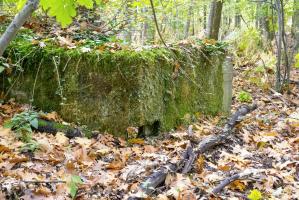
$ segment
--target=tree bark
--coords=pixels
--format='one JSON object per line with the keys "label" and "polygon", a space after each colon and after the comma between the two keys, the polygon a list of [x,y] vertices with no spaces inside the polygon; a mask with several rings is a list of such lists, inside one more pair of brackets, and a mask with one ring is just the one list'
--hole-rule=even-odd
{"label": "tree bark", "polygon": [[257,0],[256,9],[255,24],[256,29],[259,29],[260,21],[260,15],[262,2],[258,1]]}
{"label": "tree bark", "polygon": [[191,18],[193,13],[193,10],[194,0],[190,0],[189,4],[188,13],[187,19],[185,27],[185,31],[184,38],[187,38],[189,35],[190,26],[191,22]]}
{"label": "tree bark", "polygon": [[204,31],[207,27],[207,7],[205,4],[203,7],[203,16],[204,14],[203,19],[203,25]]}
{"label": "tree bark", "polygon": [[178,6],[178,2],[175,1],[177,0],[174,0],[175,8],[175,12],[174,23],[174,27],[175,37],[178,38],[179,34],[179,13]]}
{"label": "tree bark", "polygon": [[298,54],[299,48],[299,2],[298,0],[294,0],[294,13],[292,19],[292,35],[294,39],[295,43],[293,49],[294,47],[294,55],[297,51]]}
{"label": "tree bark", "polygon": [[222,1],[214,0],[212,1],[210,8],[210,12],[208,21],[207,34],[207,38],[218,40],[220,27],[222,11],[223,3]]}
{"label": "tree bark", "polygon": [[262,9],[261,7],[262,14],[260,14],[259,21],[259,27],[261,30],[263,37],[265,41],[265,42],[269,44],[273,39],[274,35],[272,29],[271,31],[270,27],[269,10],[270,8],[268,4],[261,5]]}
{"label": "tree bark", "polygon": [[[148,20],[145,20],[142,24],[142,29],[141,40],[141,44],[143,45],[147,42],[148,38],[148,31],[149,27]],[[148,12],[147,7],[143,7],[142,10],[143,15],[145,15],[146,16]]]}
{"label": "tree bark", "polygon": [[224,187],[225,187],[236,180],[244,179],[245,178],[250,176],[255,175],[261,172],[263,172],[263,169],[247,169],[242,172],[229,177],[220,182],[212,191],[213,194],[216,195],[222,191]]}
{"label": "tree bark", "polygon": [[0,39],[0,57],[2,56],[5,50],[9,44],[15,37],[20,28],[23,26],[26,21],[32,14],[37,8],[39,3],[39,0],[28,0],[24,7],[23,8],[15,17],[11,23],[3,34]]}
{"label": "tree bark", "polygon": [[277,92],[280,92],[281,90],[282,85],[281,76],[281,57],[282,39],[282,27],[283,21],[281,13],[281,4],[280,0],[276,0],[276,2],[275,3],[278,15],[278,28],[277,45],[277,54],[276,73],[276,77],[275,88]]}
{"label": "tree bark", "polygon": [[[241,16],[239,8],[238,7],[236,8],[235,19],[235,28],[240,28],[241,26]],[[238,4],[236,6],[238,6],[239,0],[236,0],[236,4]]]}

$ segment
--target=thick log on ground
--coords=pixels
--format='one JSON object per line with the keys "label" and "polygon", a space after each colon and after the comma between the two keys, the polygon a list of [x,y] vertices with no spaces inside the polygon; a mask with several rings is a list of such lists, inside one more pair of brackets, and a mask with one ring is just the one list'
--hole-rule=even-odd
{"label": "thick log on ground", "polygon": [[[255,104],[251,106],[247,105],[243,105],[239,107],[237,111],[233,114],[225,125],[221,133],[217,135],[210,136],[199,143],[197,147],[193,149],[188,148],[184,154],[182,160],[175,164],[169,164],[162,167],[158,170],[149,176],[141,185],[139,189],[143,193],[149,195],[153,193],[157,187],[163,185],[167,175],[170,172],[177,171],[181,170],[183,163],[183,168],[182,173],[188,173],[192,168],[194,162],[198,155],[203,153],[215,146],[220,144],[224,142],[233,131],[233,129],[237,123],[239,123],[244,117],[244,116],[257,108]],[[141,199],[133,195],[128,199],[133,200]]]}

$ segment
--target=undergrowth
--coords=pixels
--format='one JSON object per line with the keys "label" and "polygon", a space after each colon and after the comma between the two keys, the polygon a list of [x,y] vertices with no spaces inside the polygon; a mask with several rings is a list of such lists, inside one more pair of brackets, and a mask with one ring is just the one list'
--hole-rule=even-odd
{"label": "undergrowth", "polygon": [[242,92],[239,92],[237,99],[241,102],[251,102],[252,101],[252,97],[251,94],[245,91],[240,91]]}
{"label": "undergrowth", "polygon": [[19,114],[15,114],[15,116],[5,123],[5,128],[9,128],[13,130],[16,135],[17,138],[26,143],[28,143],[32,142],[32,131],[33,133],[32,127],[37,129],[38,127],[38,113],[34,111],[25,111]]}
{"label": "undergrowth", "polygon": [[295,57],[295,68],[299,69],[299,52]]}

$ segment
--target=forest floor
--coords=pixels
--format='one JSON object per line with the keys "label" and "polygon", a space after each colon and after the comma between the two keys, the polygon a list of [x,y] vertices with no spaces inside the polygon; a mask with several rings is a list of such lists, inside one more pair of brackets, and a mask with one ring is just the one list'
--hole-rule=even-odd
{"label": "forest floor", "polygon": [[[106,134],[102,134],[93,139],[81,138],[68,139],[62,132],[55,135],[44,133],[34,133],[33,137],[38,143],[38,149],[33,152],[23,149],[24,143],[16,139],[15,134],[10,129],[6,129],[1,125],[0,130],[0,199],[22,199],[27,200],[48,199],[70,199],[76,194],[76,199],[125,199],[132,195],[146,195],[137,192],[140,184],[156,169],[170,162],[176,162],[181,159],[181,155],[189,143],[187,128],[182,127],[175,131],[161,135],[157,138],[141,139],[134,140],[129,144],[123,139]],[[187,175],[173,172],[168,174],[164,185],[156,189],[149,199],[165,200],[170,199],[190,200],[197,199],[298,199],[299,195],[299,87],[298,82],[291,85],[290,94],[279,94],[268,89],[260,89],[247,78],[251,67],[241,67],[235,70],[234,83],[234,95],[232,113],[242,104],[238,98],[238,92],[245,90],[252,94],[252,101],[258,105],[257,109],[246,116],[236,127],[232,135],[223,143],[198,157],[191,172]],[[222,116],[211,117],[199,116],[198,122],[192,124],[193,136],[200,140],[210,135],[219,133],[225,121]],[[10,118],[15,114],[28,108],[28,105],[19,105],[11,101],[5,104],[0,105],[1,123]],[[248,170],[255,171],[255,173],[232,182],[220,192],[218,197],[211,195],[211,191],[224,179],[237,173],[248,172]],[[299,80],[299,69],[292,71],[292,80]],[[53,119],[58,117],[52,114]]]}

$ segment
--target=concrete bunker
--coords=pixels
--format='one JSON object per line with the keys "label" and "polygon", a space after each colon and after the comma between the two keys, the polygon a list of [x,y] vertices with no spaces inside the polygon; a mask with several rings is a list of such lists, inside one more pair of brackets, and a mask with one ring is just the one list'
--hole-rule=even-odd
{"label": "concrete bunker", "polygon": [[6,56],[10,57],[21,66],[23,70],[14,70],[10,77],[10,83],[6,80],[2,80],[2,90],[18,101],[27,103],[31,101],[34,106],[45,111],[55,110],[67,121],[76,122],[94,129],[119,135],[123,135],[127,127],[131,126],[138,127],[141,134],[156,134],[160,131],[166,131],[175,127],[186,114],[193,114],[199,112],[205,114],[213,115],[223,111],[223,64],[225,57],[224,51],[213,54],[206,52],[204,46],[181,44],[172,46],[173,52],[163,47],[158,47],[139,50],[125,49],[114,52],[107,51],[82,53],[78,50],[67,50],[57,47],[51,47],[41,48],[32,44],[14,44],[6,52]]}

